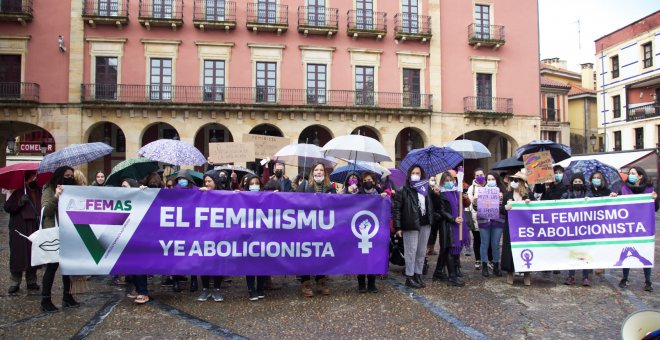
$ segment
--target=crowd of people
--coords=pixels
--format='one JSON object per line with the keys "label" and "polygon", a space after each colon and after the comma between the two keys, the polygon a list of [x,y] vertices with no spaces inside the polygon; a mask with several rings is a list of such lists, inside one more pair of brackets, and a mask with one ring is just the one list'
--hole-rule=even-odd
{"label": "crowd of people", "polygon": [[[405,285],[414,289],[426,288],[425,278],[428,274],[429,257],[437,255],[437,262],[431,276],[432,281],[444,281],[450,287],[465,287],[461,253],[470,247],[475,257],[474,268],[485,277],[502,277],[506,272],[506,282],[513,285],[516,272],[512,257],[508,215],[512,202],[530,202],[536,200],[553,200],[652,193],[658,210],[658,200],[649,177],[642,168],[634,167],[628,171],[625,183],[618,192],[610,192],[604,175],[596,170],[588,179],[575,172],[565,186],[564,169],[560,166],[554,166],[554,183],[529,186],[524,171],[506,173],[486,172],[482,169],[474,170],[472,184],[457,183],[457,173],[452,170],[438,174],[427,174],[421,166],[414,165],[407,171],[405,184],[397,189],[387,177],[368,172],[350,172],[342,183],[331,182],[325,165],[319,162],[312,166],[309,175],[299,174],[292,180],[285,173],[285,164],[274,163],[272,177],[267,166],[261,177],[248,173],[241,178],[233,171],[208,169],[198,187],[189,171],[179,171],[173,175],[153,173],[140,181],[130,178],[122,179],[119,186],[129,188],[155,188],[171,190],[191,190],[266,191],[320,194],[375,195],[392,200],[392,218],[391,239],[402,239],[405,264]],[[71,167],[60,167],[43,188],[37,186],[36,176],[25,176],[23,190],[16,190],[7,197],[4,209],[10,215],[9,228],[11,286],[7,289],[10,294],[18,293],[24,275],[27,290],[42,291],[41,307],[44,312],[57,312],[58,308],[52,303],[52,288],[58,267],[57,263],[45,264],[41,287],[37,284],[37,268],[30,266],[30,242],[13,230],[28,236],[39,228],[39,223],[45,228],[55,227],[57,220],[58,201],[63,192],[63,185],[88,185],[84,175]],[[114,278],[113,282],[129,285],[127,297],[139,304],[149,302],[148,275],[134,275]],[[498,188],[500,200],[499,216],[487,220],[478,214],[480,187]],[[328,276],[310,274],[298,276],[301,286],[301,295],[311,298],[316,294],[331,295]],[[222,283],[232,279],[219,276],[201,276],[201,290],[197,300],[219,302],[225,300],[220,290]],[[247,296],[252,301],[264,299],[266,290],[280,289],[269,276],[246,276]],[[182,292],[182,283],[188,281],[191,293],[199,290],[198,277],[164,276],[160,285],[171,286],[174,292]],[[361,293],[377,293],[377,275],[357,275],[357,290]],[[71,293],[72,278],[62,274],[63,290],[62,307],[69,308],[80,306]],[[644,291],[652,291],[651,269],[647,267],[644,271],[645,281]],[[105,186],[106,175],[97,171],[91,186]],[[629,269],[623,269],[623,276],[619,284],[622,290],[628,286]],[[575,271],[568,270],[565,282],[568,286],[576,283]],[[590,270],[582,270],[581,286],[589,286]],[[531,272],[521,274],[525,286],[531,285]]]}

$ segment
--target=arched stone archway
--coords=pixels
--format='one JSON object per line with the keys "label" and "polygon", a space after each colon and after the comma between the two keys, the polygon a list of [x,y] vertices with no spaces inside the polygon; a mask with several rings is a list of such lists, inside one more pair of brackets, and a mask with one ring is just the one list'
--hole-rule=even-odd
{"label": "arched stone archway", "polygon": [[351,133],[352,134],[357,134],[373,138],[379,141],[380,142],[384,141],[383,140],[381,135],[377,129],[373,127],[365,125],[364,125],[354,129]]}
{"label": "arched stone archway", "polygon": [[298,139],[298,143],[303,143],[314,144],[321,147],[324,145],[334,137],[331,130],[323,125],[316,124],[307,127],[301,131]]}
{"label": "arched stone archway", "polygon": [[487,158],[474,160],[468,159],[465,160],[465,170],[466,180],[469,184],[473,178],[473,171],[478,168],[483,168],[487,173],[497,161],[507,158],[512,157],[513,153],[518,146],[518,144],[513,137],[499,131],[485,129],[468,131],[463,135],[457,137],[456,140],[464,139],[476,141],[481,143],[489,149],[491,153],[491,157]]}
{"label": "arched stone archway", "polygon": [[95,142],[102,142],[113,147],[113,152],[109,155],[98,159],[88,164],[88,180],[91,184],[97,171],[102,171],[107,176],[115,165],[128,158],[135,157],[138,155],[126,156],[126,138],[122,129],[117,125],[111,122],[103,121],[95,124],[89,127],[85,134],[86,138],[86,142],[90,143]]}
{"label": "arched stone archway", "polygon": [[25,162],[36,162],[40,161],[43,155],[54,152],[57,145],[53,135],[47,130],[35,124],[16,121],[0,121],[0,134],[3,138],[0,138],[0,168],[10,163]]}
{"label": "arched stone archway", "polygon": [[177,130],[171,124],[161,122],[157,122],[149,125],[145,127],[140,138],[141,142],[140,147],[159,139],[179,139],[179,134]]}
{"label": "arched stone archway", "polygon": [[234,137],[231,132],[226,126],[216,123],[209,123],[200,127],[195,135],[194,142],[195,147],[203,153],[205,157],[209,157],[209,143],[230,142],[234,142]]}
{"label": "arched stone archway", "polygon": [[416,128],[408,127],[401,130],[397,135],[395,143],[395,164],[398,165],[405,157],[411,150],[425,147],[425,142],[426,138],[423,132]]}
{"label": "arched stone archway", "polygon": [[282,131],[276,126],[269,124],[259,124],[250,130],[249,134],[264,135],[279,137],[284,137],[284,135]]}

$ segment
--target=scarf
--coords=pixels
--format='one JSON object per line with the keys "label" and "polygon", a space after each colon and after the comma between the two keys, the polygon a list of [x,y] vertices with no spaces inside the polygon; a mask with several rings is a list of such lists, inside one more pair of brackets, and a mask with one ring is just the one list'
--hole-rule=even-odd
{"label": "scarf", "polygon": [[410,181],[410,186],[415,189],[418,193],[424,196],[427,196],[428,192],[428,180],[421,180],[419,181]]}
{"label": "scarf", "polygon": [[[469,228],[467,224],[467,220],[464,215],[462,234],[462,241],[460,241],[459,230],[459,225],[456,223],[451,223],[452,229],[452,236],[453,244],[450,253],[453,255],[459,255],[461,251],[464,246],[469,246]],[[454,216],[459,216],[459,192],[456,190],[443,190],[442,193],[449,202],[451,207],[453,217]]]}

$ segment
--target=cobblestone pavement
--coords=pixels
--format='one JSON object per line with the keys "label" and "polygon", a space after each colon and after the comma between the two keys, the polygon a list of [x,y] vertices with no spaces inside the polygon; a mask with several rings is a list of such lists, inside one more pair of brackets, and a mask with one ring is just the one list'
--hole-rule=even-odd
{"label": "cobblestone pavement", "polygon": [[[294,277],[275,277],[274,281],[283,285],[281,290],[267,292],[266,299],[255,302],[248,301],[244,278],[235,277],[223,284],[224,302],[196,302],[197,292],[173,293],[169,287],[160,287],[160,277],[153,278],[148,285],[152,301],[145,305],[136,305],[125,297],[124,288],[111,285],[109,277],[94,277],[89,282],[90,292],[76,296],[82,304],[81,308],[64,310],[54,314],[41,313],[39,307],[39,293],[27,293],[23,284],[18,295],[6,295],[9,284],[7,228],[7,214],[0,214],[0,299],[0,339],[27,338],[223,338],[387,338],[462,339],[466,338],[495,339],[574,339],[619,339],[621,323],[631,312],[647,308],[660,309],[660,298],[657,292],[643,292],[642,270],[632,270],[630,290],[621,291],[617,286],[621,273],[617,270],[609,270],[603,275],[593,277],[592,287],[564,286],[565,275],[533,273],[532,287],[525,287],[519,278],[512,287],[502,278],[485,278],[472,268],[473,257],[463,257],[466,288],[453,288],[427,280],[427,288],[413,292],[404,286],[400,267],[391,266],[389,278],[378,282],[380,294],[358,294],[355,277],[337,276],[331,278],[332,295],[303,298]],[[60,306],[61,282],[58,275],[53,292],[55,305]],[[654,282],[659,282],[657,269],[654,273]],[[656,249],[656,264],[660,254]]]}

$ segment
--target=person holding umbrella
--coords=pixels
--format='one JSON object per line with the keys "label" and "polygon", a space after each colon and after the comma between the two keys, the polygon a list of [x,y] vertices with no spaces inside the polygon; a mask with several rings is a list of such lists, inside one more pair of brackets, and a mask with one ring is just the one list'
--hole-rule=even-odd
{"label": "person holding umbrella", "polygon": [[[453,227],[454,224],[462,223],[462,218],[453,209],[447,195],[442,192],[443,188],[439,185],[432,187],[433,192],[430,196],[432,200],[436,216],[434,223],[438,225],[440,249],[436,266],[432,279],[442,281],[447,280],[447,285],[452,286],[461,287],[465,285],[464,281],[458,276],[455,260],[450,254],[454,244]],[[448,172],[443,172],[439,177],[438,183],[444,186],[444,183],[449,182],[453,183],[453,176]]]}
{"label": "person holding umbrella", "polygon": [[395,194],[392,209],[392,217],[397,236],[403,237],[404,247],[406,286],[417,289],[426,287],[422,276],[427,244],[431,229],[431,225],[434,221],[434,209],[432,201],[428,194],[428,181],[421,179],[426,177],[424,170],[418,165],[413,165],[409,167],[406,184],[401,187]]}
{"label": "person holding umbrella", "polygon": [[[210,297],[216,302],[220,302],[224,300],[224,298],[220,291],[220,289],[223,278],[222,276],[210,276],[205,275],[201,276],[202,286],[202,291],[196,301],[207,301]],[[203,178],[204,182],[204,186],[198,189],[202,191],[223,190],[229,190],[226,172],[221,172],[210,170],[205,173]],[[210,290],[210,280],[213,279],[213,291]]]}
{"label": "person holding umbrella", "polygon": [[[451,223],[452,229],[452,241],[453,241],[450,252],[454,263],[456,276],[460,277],[464,276],[461,271],[460,257],[463,247],[470,246],[469,233],[469,228],[465,219],[461,218]],[[441,193],[449,203],[452,211],[452,216],[460,216],[460,206],[459,201],[463,199],[462,188],[456,185],[456,180],[449,171],[445,172],[450,176],[442,176],[439,184]]]}
{"label": "person holding umbrella", "polygon": [[11,285],[8,290],[8,294],[16,294],[20,289],[23,273],[24,273],[27,286],[27,290],[40,290],[37,281],[37,268],[31,266],[31,245],[29,241],[21,235],[29,235],[38,230],[39,220],[41,208],[41,192],[37,185],[36,176],[35,172],[24,172],[23,190],[19,189],[14,190],[14,191],[4,205],[4,210],[10,214],[9,223],[9,264]]}
{"label": "person holding umbrella", "polygon": [[[63,192],[63,185],[76,185],[74,177],[74,169],[68,166],[63,166],[56,169],[51,179],[43,189],[41,204],[43,211],[42,228],[50,228],[55,227],[55,222],[57,215],[59,199]],[[51,296],[52,285],[60,263],[48,263],[43,277],[42,288],[41,311],[49,313],[58,312],[58,308],[52,303]],[[79,307],[79,304],[70,293],[71,283],[70,277],[66,275],[62,275],[63,287],[63,300],[62,304],[64,308],[72,308]]]}

